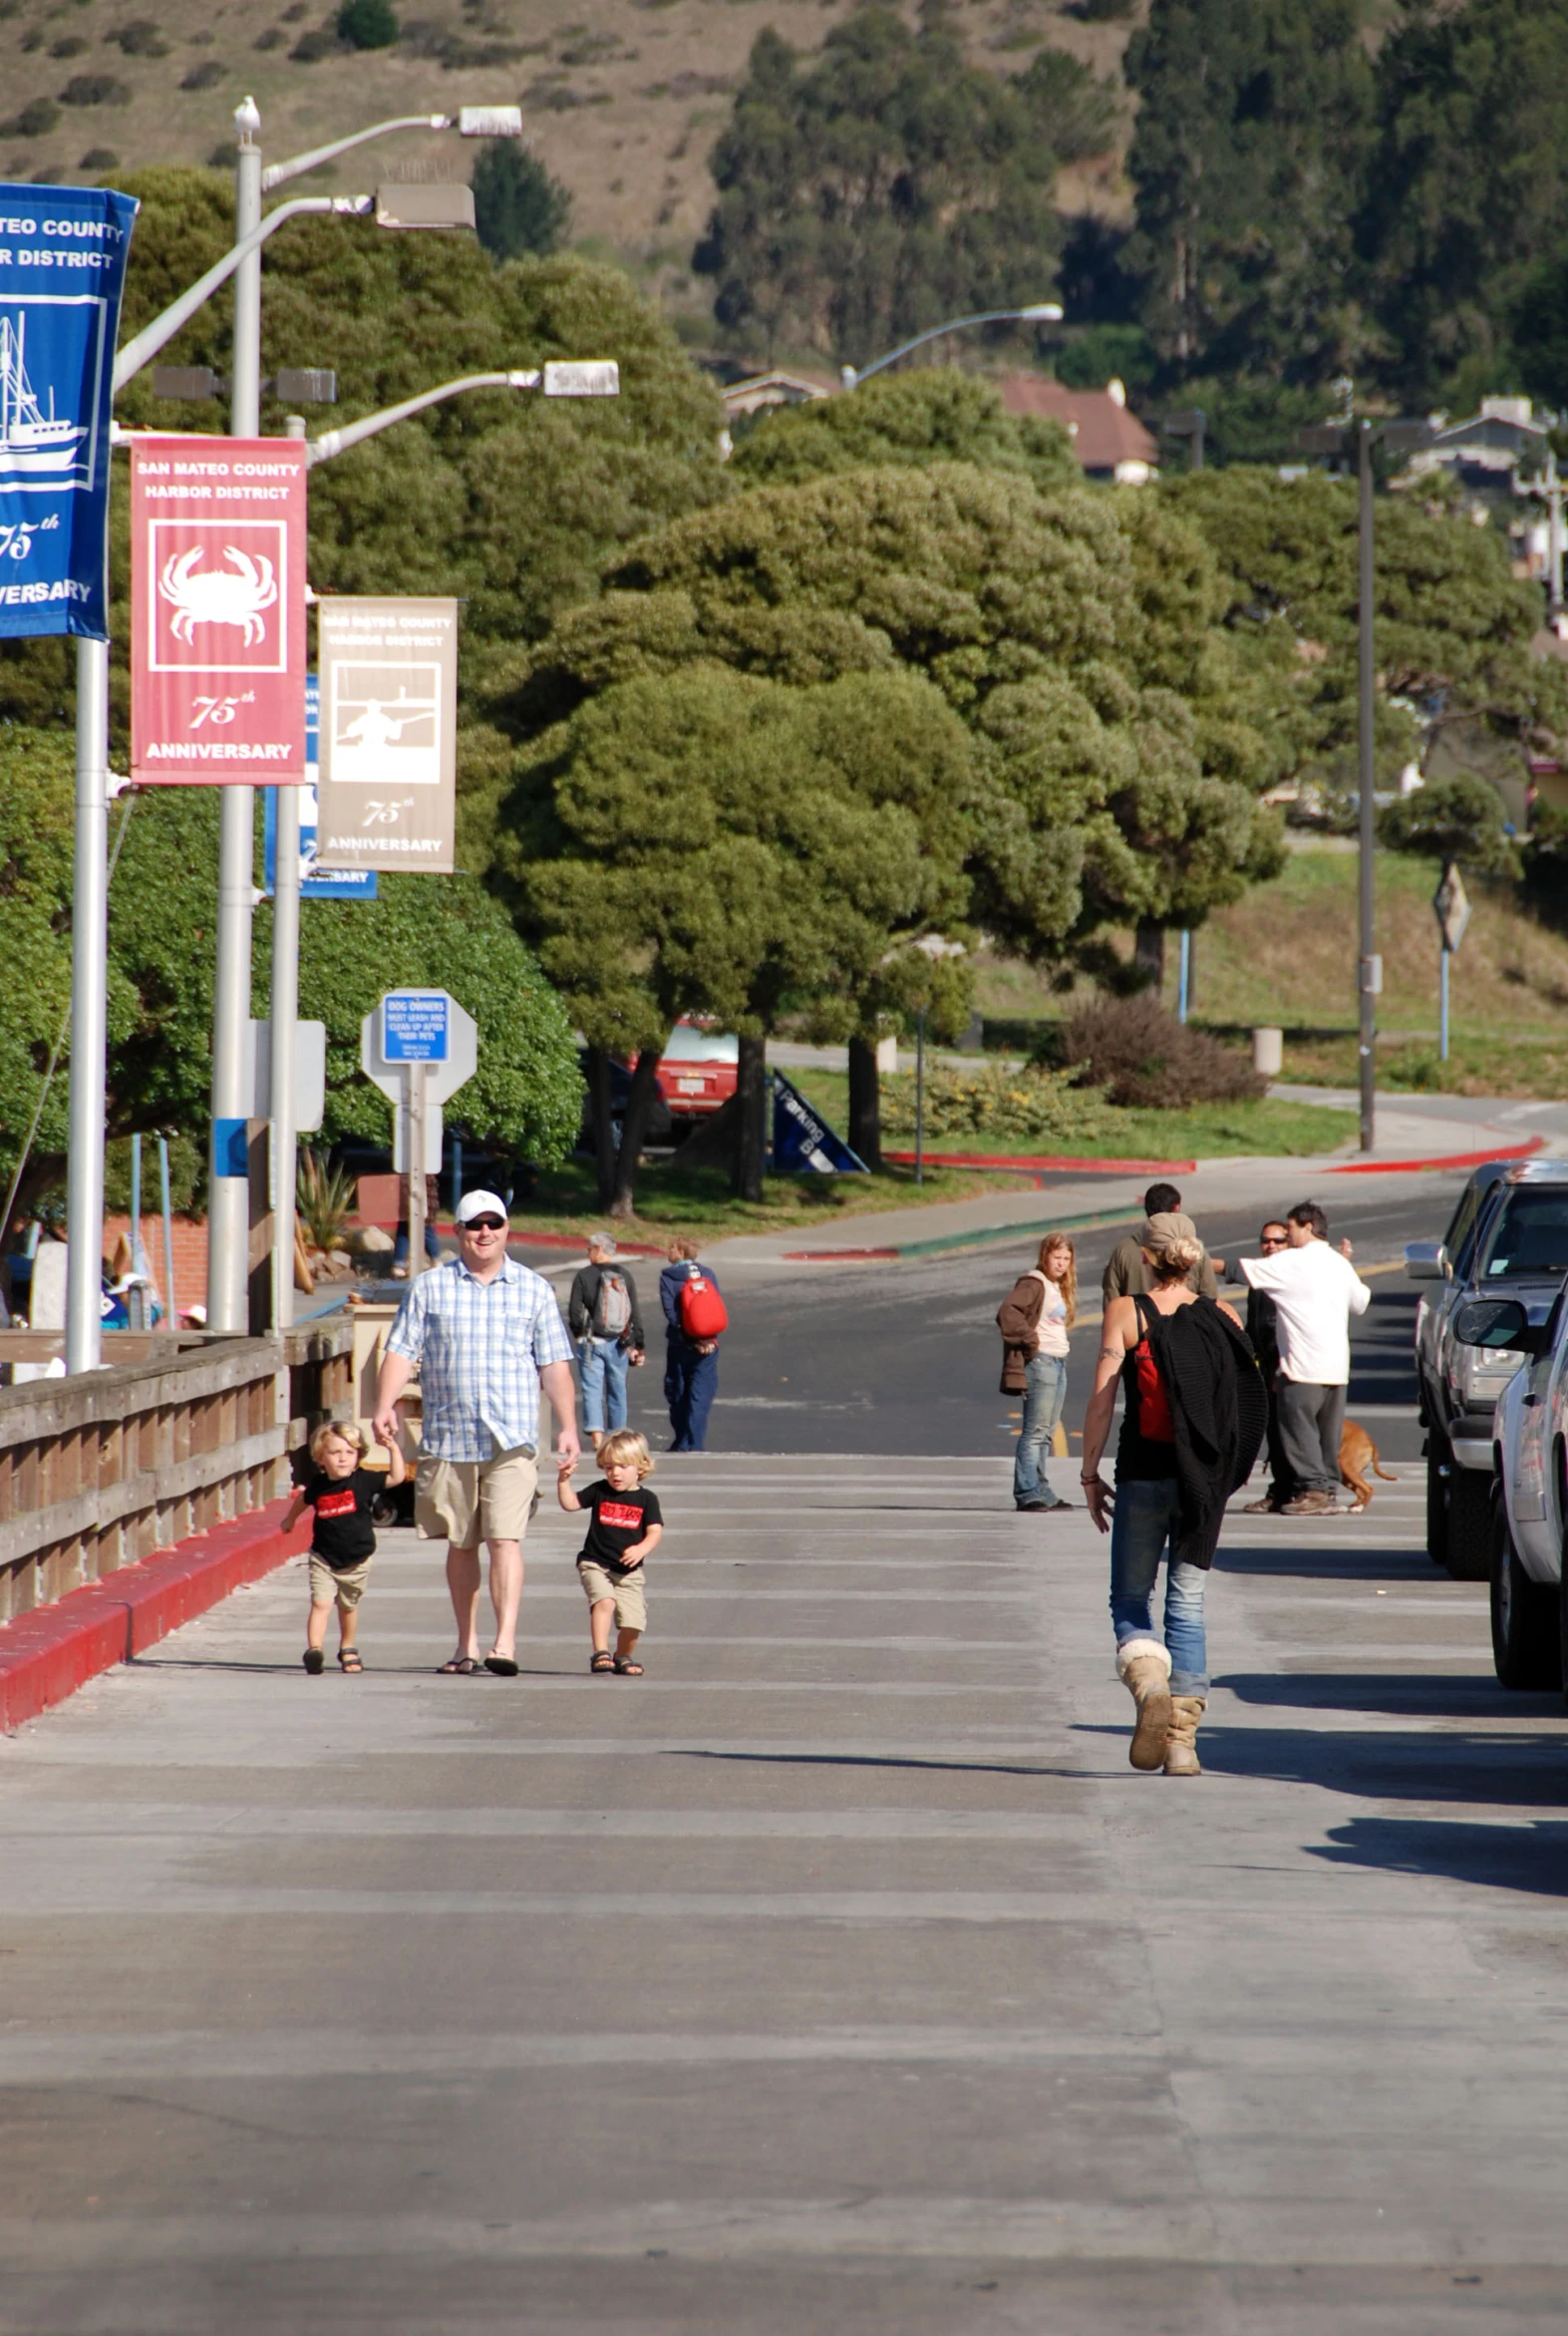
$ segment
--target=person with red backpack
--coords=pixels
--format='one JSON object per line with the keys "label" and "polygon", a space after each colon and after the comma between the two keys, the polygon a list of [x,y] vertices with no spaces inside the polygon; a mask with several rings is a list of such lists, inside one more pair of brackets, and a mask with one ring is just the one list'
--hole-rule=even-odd
{"label": "person with red backpack", "polygon": [[708,1419],[717,1386],[717,1351],[719,1339],[728,1325],[728,1313],[715,1275],[697,1262],[699,1244],[688,1236],[676,1236],[667,1247],[669,1262],[660,1274],[660,1298],[668,1329],[665,1387],[673,1434],[672,1452],[705,1451]]}
{"label": "person with red backpack", "polygon": [[[1232,1308],[1195,1294],[1186,1281],[1204,1253],[1190,1218],[1162,1211],[1145,1220],[1136,1237],[1151,1282],[1148,1293],[1115,1297],[1106,1309],[1095,1388],[1085,1417],[1082,1479],[1091,1514],[1100,1532],[1110,1531],[1110,1610],[1117,1651],[1117,1673],[1132,1694],[1137,1716],[1129,1754],[1132,1767],[1180,1777],[1201,1774],[1195,1739],[1206,1706],[1207,1674],[1204,1592],[1228,1499],[1250,1474],[1266,1426],[1267,1398],[1255,1357]],[[1109,1433],[1118,1379],[1125,1405],[1112,1494],[1099,1475],[1099,1462]],[[1167,1565],[1163,1642],[1153,1633],[1152,1598],[1161,1556]]]}

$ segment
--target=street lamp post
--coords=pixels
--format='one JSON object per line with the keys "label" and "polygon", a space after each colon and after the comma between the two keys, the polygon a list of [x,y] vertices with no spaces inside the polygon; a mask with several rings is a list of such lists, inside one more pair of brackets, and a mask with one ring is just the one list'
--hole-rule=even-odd
{"label": "street lamp post", "polygon": [[1383,987],[1382,960],[1376,946],[1375,656],[1375,514],[1373,451],[1378,442],[1397,452],[1411,451],[1430,441],[1430,426],[1422,422],[1373,423],[1365,419],[1356,424],[1318,426],[1300,431],[1298,441],[1304,451],[1340,455],[1355,450],[1358,467],[1359,512],[1358,539],[1358,618],[1359,680],[1358,734],[1359,925],[1358,978],[1359,1023],[1360,1149],[1368,1154],[1375,1148],[1377,999]]}
{"label": "street lamp post", "polygon": [[926,343],[954,332],[1000,322],[1028,321],[1061,322],[1064,312],[1059,302],[1046,302],[971,315],[953,319],[914,336],[866,367],[858,369],[844,364],[840,369],[841,386],[848,391]]}

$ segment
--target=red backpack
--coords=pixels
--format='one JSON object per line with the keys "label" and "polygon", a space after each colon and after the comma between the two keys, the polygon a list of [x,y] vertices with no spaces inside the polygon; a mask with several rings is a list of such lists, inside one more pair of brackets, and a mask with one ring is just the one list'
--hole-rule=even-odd
{"label": "red backpack", "polygon": [[1174,1442],[1174,1428],[1170,1410],[1168,1394],[1149,1344],[1147,1328],[1141,1305],[1136,1305],[1140,1338],[1132,1356],[1135,1367],[1138,1405],[1138,1431],[1147,1441]]}
{"label": "red backpack", "polygon": [[721,1294],[694,1264],[680,1291],[679,1308],[682,1331],[692,1341],[705,1341],[718,1338],[728,1327],[728,1312]]}

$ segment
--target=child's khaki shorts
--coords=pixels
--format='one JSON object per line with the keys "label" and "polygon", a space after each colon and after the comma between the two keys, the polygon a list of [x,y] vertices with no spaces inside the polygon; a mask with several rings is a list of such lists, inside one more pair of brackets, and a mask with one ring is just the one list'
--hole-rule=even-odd
{"label": "child's khaki shorts", "polygon": [[318,1605],[336,1602],[346,1611],[357,1607],[366,1588],[373,1559],[368,1557],[354,1566],[336,1570],[312,1550],[309,1561],[310,1602]]}
{"label": "child's khaki shorts", "polygon": [[639,1566],[616,1578],[591,1559],[578,1560],[578,1573],[591,1604],[612,1598],[615,1602],[615,1621],[618,1628],[641,1631],[648,1626],[643,1568]]}
{"label": "child's khaki shorts", "polygon": [[458,1547],[472,1547],[484,1539],[522,1540],[532,1513],[538,1483],[537,1461],[530,1449],[519,1447],[483,1463],[452,1461],[421,1453],[416,1472],[416,1525],[420,1537],[444,1539]]}

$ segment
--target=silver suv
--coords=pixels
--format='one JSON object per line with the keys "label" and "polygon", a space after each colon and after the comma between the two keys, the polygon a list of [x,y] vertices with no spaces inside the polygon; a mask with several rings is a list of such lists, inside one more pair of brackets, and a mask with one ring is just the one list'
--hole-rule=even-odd
{"label": "silver suv", "polygon": [[1477,1295],[1505,1295],[1521,1304],[1531,1325],[1543,1324],[1568,1273],[1568,1160],[1537,1159],[1522,1163],[1491,1162],[1475,1169],[1441,1241],[1409,1243],[1405,1255],[1410,1278],[1440,1285],[1422,1295],[1417,1312],[1414,1345],[1427,1468],[1426,1532],[1428,1554],[1458,1579],[1487,1579],[1490,1569],[1494,1406],[1525,1357],[1522,1352],[1460,1343],[1453,1334],[1457,1307]]}

